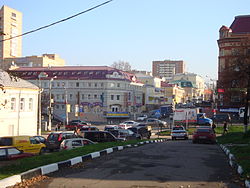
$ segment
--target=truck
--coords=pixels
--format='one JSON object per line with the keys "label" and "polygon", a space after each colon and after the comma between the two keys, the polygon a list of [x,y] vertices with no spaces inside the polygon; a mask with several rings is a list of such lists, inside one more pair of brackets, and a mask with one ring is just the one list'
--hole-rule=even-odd
{"label": "truck", "polygon": [[173,118],[174,124],[193,124],[201,126],[212,126],[213,122],[212,119],[208,118],[207,118],[205,113],[199,113],[199,109],[197,108],[184,108],[180,109],[175,109],[174,111]]}
{"label": "truck", "polygon": [[156,118],[158,119],[162,118],[166,118],[170,116],[172,113],[173,115],[173,106],[171,105],[163,105],[165,106],[161,106],[159,107],[161,108],[150,111],[150,115],[148,115],[152,118]]}

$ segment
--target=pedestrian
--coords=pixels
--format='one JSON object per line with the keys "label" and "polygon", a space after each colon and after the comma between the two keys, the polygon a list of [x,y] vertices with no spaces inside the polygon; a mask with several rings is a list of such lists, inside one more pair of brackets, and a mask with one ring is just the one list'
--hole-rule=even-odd
{"label": "pedestrian", "polygon": [[217,133],[215,131],[216,125],[213,121],[212,128],[214,133]]}
{"label": "pedestrian", "polygon": [[58,131],[58,122],[55,127],[55,131]]}
{"label": "pedestrian", "polygon": [[228,126],[226,121],[225,120],[223,127],[223,135],[226,133],[228,133]]}
{"label": "pedestrian", "polygon": [[58,127],[58,131],[60,131],[61,123],[56,124],[58,125],[57,129]]}

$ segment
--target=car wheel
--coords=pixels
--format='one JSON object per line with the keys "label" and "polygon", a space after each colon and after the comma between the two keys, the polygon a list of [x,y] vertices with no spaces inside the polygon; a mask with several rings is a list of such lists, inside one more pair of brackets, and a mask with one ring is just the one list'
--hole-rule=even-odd
{"label": "car wheel", "polygon": [[192,143],[194,144],[198,143],[197,142],[193,140]]}
{"label": "car wheel", "polygon": [[172,140],[175,140],[175,137],[172,137]]}
{"label": "car wheel", "polygon": [[46,148],[41,148],[39,154],[40,155],[44,154],[46,152]]}

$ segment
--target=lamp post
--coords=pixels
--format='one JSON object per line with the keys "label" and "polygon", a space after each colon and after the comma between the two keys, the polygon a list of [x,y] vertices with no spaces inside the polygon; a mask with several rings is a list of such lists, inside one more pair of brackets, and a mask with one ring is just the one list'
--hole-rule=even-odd
{"label": "lamp post", "polygon": [[49,101],[48,116],[48,130],[51,131],[52,125],[52,91],[51,93],[52,87],[52,81],[56,78],[58,77],[56,76],[55,76],[50,79],[49,90]]}
{"label": "lamp post", "polygon": [[40,135],[41,135],[41,127],[42,127],[41,125],[42,117],[41,113],[42,115],[42,111],[41,98],[41,94],[43,91],[41,84],[41,78],[49,77],[48,76],[48,74],[44,72],[41,72],[38,76],[38,82],[39,80],[38,86],[39,84],[39,89],[38,104],[38,125],[37,134]]}
{"label": "lamp post", "polygon": [[65,100],[65,125],[68,125],[69,118],[68,117],[68,105],[67,94],[66,83],[63,83],[64,90]]}

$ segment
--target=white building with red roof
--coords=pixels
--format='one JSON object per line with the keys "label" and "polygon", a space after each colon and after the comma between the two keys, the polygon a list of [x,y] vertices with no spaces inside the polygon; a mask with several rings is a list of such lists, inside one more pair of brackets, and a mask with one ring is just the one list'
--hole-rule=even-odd
{"label": "white building with red roof", "polygon": [[[42,101],[43,112],[45,112],[47,107],[49,106],[49,94],[51,91],[51,98],[53,98],[53,113],[54,117],[62,121],[70,120],[77,119],[85,120],[93,122],[111,122],[113,123],[122,121],[124,119],[128,119],[141,112],[143,101],[143,94],[142,83],[138,82],[134,74],[129,73],[106,66],[64,66],[62,67],[21,67],[11,71],[12,73],[17,75],[21,78],[29,81],[43,88]],[[47,76],[40,77],[41,73]]]}

